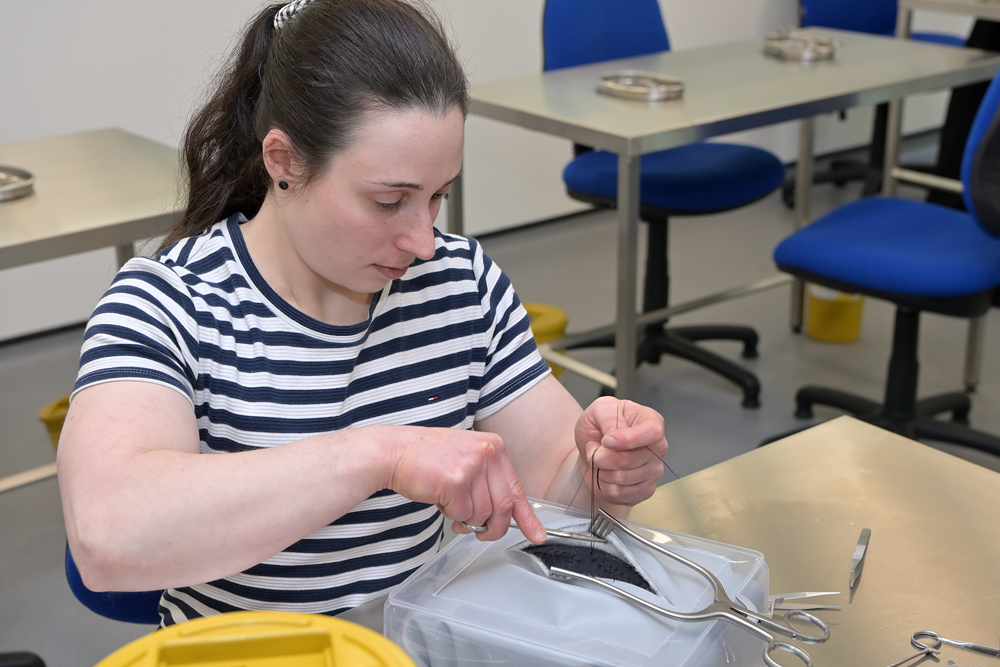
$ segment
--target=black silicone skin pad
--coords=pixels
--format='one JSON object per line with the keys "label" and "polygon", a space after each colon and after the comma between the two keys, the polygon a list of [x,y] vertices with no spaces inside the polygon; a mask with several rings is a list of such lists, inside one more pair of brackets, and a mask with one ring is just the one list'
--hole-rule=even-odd
{"label": "black silicone skin pad", "polygon": [[557,567],[584,575],[631,584],[652,593],[654,592],[649,584],[636,570],[633,566],[617,556],[608,552],[583,545],[544,544],[526,547],[523,551],[537,557],[548,567]]}

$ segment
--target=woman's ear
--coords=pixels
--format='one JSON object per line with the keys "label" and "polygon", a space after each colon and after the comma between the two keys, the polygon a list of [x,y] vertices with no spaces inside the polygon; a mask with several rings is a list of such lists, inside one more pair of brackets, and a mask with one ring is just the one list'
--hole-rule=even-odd
{"label": "woman's ear", "polygon": [[272,180],[276,184],[281,182],[295,184],[299,173],[297,169],[291,141],[285,133],[277,129],[271,129],[265,137],[262,143],[263,158],[264,164]]}

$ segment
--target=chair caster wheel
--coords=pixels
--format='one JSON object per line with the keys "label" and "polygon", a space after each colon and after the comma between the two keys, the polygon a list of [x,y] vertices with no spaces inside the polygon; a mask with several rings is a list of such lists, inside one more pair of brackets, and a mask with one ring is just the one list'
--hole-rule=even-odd
{"label": "chair caster wheel", "polygon": [[745,408],[751,409],[760,408],[760,403],[759,398],[755,397],[749,398],[750,397],[745,397],[741,404]]}

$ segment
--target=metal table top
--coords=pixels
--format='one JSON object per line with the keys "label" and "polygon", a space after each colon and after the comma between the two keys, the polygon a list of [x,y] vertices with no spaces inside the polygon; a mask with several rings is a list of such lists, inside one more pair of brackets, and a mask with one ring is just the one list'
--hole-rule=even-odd
{"label": "metal table top", "polygon": [[[614,152],[636,155],[694,142],[713,136],[844,109],[988,79],[1000,68],[1000,55],[975,49],[959,49],[830,29],[816,29],[818,33],[836,38],[842,46],[832,60],[811,63],[791,62],[763,54],[762,38],[561,70],[474,86],[471,94],[474,113]],[[685,92],[680,100],[645,103],[611,97],[597,93],[600,74],[613,69],[643,69],[683,79]]]}
{"label": "metal table top", "polygon": [[[797,591],[842,591],[842,595],[816,599],[817,604],[842,604],[842,610],[814,612],[830,624],[832,638],[825,644],[806,647],[817,665],[888,665],[913,654],[908,637],[918,630],[933,630],[946,637],[1000,647],[1000,569],[996,564],[1000,549],[1000,531],[995,530],[995,513],[1000,504],[1000,474],[851,418],[842,417],[660,487],[651,499],[634,508],[630,520],[762,551],[770,570],[770,594]],[[863,527],[873,531],[864,568],[853,592],[848,587],[852,554]],[[996,659],[945,646],[940,661],[954,660],[958,665],[1000,664]]]}
{"label": "metal table top", "polygon": [[899,10],[905,10],[922,9],[927,10],[976,16],[983,19],[1000,20],[1000,0],[899,0]]}
{"label": "metal table top", "polygon": [[163,233],[179,213],[178,195],[179,183],[177,150],[118,129],[101,130],[0,145],[0,165],[17,167],[32,172],[36,178],[34,194],[15,200],[0,202],[0,270],[110,246],[120,246]]}

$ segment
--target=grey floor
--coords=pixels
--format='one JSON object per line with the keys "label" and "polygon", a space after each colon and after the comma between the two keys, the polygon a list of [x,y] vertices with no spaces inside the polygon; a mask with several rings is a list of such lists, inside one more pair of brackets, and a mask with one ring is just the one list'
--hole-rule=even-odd
{"label": "grey floor", "polygon": [[[789,289],[782,288],[677,317],[676,324],[723,322],[750,324],[761,334],[760,358],[742,361],[736,344],[717,343],[710,346],[756,372],[763,386],[760,409],[740,408],[740,393],[734,386],[686,362],[666,357],[660,365],[640,367],[638,399],[664,414],[670,450],[666,461],[680,477],[752,450],[763,438],[804,425],[792,416],[794,391],[804,383],[827,384],[880,399],[888,356],[893,310],[884,303],[866,301],[860,340],[848,345],[823,344],[791,332],[787,323]],[[151,629],[102,619],[76,603],[65,582],[62,560],[65,541],[57,484],[53,478],[0,494],[0,652],[22,650],[37,652],[50,667],[93,664],[118,647]],[[510,275],[523,301],[555,304],[569,313],[571,333],[611,322],[613,316],[615,232],[613,214],[604,211],[481,239],[486,251]],[[792,216],[776,194],[737,212],[695,219],[674,219],[671,228],[673,296],[675,303],[775,273],[770,257],[775,244],[793,229]],[[35,415],[40,407],[71,389],[83,331],[75,330],[0,346],[0,425],[0,478],[54,461],[53,448]],[[920,389],[925,394],[961,389],[966,322],[927,314],[922,321]],[[989,314],[982,382],[974,396],[973,425],[1000,434],[1000,313]],[[814,213],[819,214],[858,195],[857,186],[814,188]],[[591,381],[567,375],[562,381],[581,403],[590,403],[600,391]],[[572,355],[610,371],[613,354],[608,350],[575,351]],[[951,446],[946,450],[1000,471],[1000,460]],[[909,153],[926,159],[928,146],[914,141]],[[817,408],[816,422],[837,413]]]}

